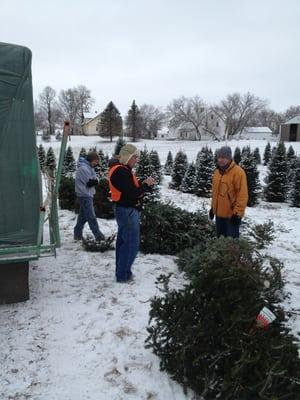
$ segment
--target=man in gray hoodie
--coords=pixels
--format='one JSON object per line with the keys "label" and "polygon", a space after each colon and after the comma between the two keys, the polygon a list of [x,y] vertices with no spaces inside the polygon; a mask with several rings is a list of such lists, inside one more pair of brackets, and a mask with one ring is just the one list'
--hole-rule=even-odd
{"label": "man in gray hoodie", "polygon": [[105,239],[104,234],[100,231],[95,213],[93,203],[93,197],[96,191],[95,186],[99,183],[94,168],[99,163],[99,155],[94,151],[90,151],[87,155],[86,159],[80,156],[76,172],[75,183],[75,191],[80,203],[80,210],[75,228],[74,229],[74,240],[81,240],[83,228],[86,222],[88,222],[90,228],[94,235],[96,240],[100,241]]}

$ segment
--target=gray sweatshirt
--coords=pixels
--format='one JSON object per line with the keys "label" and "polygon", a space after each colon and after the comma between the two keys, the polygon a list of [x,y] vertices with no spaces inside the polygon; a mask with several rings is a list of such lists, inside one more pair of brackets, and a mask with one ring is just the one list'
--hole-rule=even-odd
{"label": "gray sweatshirt", "polygon": [[94,169],[86,159],[82,157],[80,157],[78,163],[76,172],[75,183],[75,191],[77,196],[80,197],[93,197],[95,193],[96,192],[95,187],[87,187],[87,182],[91,179],[98,179],[94,170]]}

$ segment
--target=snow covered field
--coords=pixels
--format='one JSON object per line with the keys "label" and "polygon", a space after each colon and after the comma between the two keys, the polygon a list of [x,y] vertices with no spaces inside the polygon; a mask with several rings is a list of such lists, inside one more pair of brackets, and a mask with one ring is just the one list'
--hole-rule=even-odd
{"label": "snow covered field", "polygon": [[[181,400],[194,399],[192,394],[184,394],[181,387],[170,379],[167,374],[159,371],[159,359],[143,346],[147,335],[146,328],[148,320],[149,300],[152,296],[159,293],[155,285],[156,278],[163,273],[174,272],[174,284],[180,285],[183,279],[171,256],[147,255],[140,254],[134,265],[135,283],[118,285],[114,279],[114,251],[101,254],[84,252],[80,243],[73,243],[73,228],[76,216],[71,212],[60,210],[60,223],[62,246],[58,251],[57,258],[45,258],[31,264],[30,277],[31,298],[27,303],[0,306],[0,361],[1,365],[0,380],[0,400],[89,400],[131,400]],[[257,207],[247,210],[247,219],[251,222],[259,223],[272,219],[278,232],[276,240],[267,251],[285,262],[285,274],[289,282],[287,288],[291,293],[291,297],[286,303],[286,309],[300,309],[300,209],[291,208],[286,204],[277,204],[262,202]],[[220,146],[218,142],[144,141],[137,144],[140,149],[146,144],[149,150],[157,149],[163,163],[169,150],[174,154],[181,148],[186,151],[189,161],[193,160],[201,147],[207,144],[214,149]],[[209,206],[209,201],[168,189],[166,178],[162,188],[163,199],[174,201],[178,205],[191,211]],[[104,142],[97,137],[73,137],[70,143],[77,157],[81,147],[98,147],[111,154],[115,143]],[[116,221],[99,220],[100,225],[106,235],[116,232]],[[250,141],[251,148],[259,147],[262,156],[266,141]],[[300,321],[293,317],[290,322],[296,335],[300,333]],[[234,148],[246,145],[246,141],[228,143]],[[300,143],[293,143],[294,149],[300,155]],[[44,147],[52,146],[58,150],[59,143],[54,141]],[[260,167],[263,176],[266,172],[264,167]]]}

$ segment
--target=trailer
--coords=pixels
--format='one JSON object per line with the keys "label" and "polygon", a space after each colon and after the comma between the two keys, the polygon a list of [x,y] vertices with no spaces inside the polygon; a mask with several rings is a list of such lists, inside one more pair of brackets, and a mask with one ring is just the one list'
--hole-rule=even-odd
{"label": "trailer", "polygon": [[[69,122],[65,122],[61,143],[59,160],[56,173],[43,176],[47,181],[48,192],[46,198],[43,198],[42,183],[42,176],[38,158],[34,120],[31,66],[32,53],[29,49],[22,46],[4,43],[0,43],[0,304],[11,303],[28,300],[29,296],[29,287],[28,283],[30,262],[46,256],[56,256],[56,248],[60,247],[59,225],[58,220],[57,199],[64,156],[70,128]],[[44,226],[46,222],[49,227],[49,242],[44,244]]]}

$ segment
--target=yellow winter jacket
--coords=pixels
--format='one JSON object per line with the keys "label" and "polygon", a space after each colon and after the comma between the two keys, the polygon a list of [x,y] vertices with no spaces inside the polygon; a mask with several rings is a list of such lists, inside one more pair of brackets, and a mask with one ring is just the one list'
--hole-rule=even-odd
{"label": "yellow winter jacket", "polygon": [[212,183],[212,202],[211,206],[215,215],[219,217],[228,218],[235,214],[243,217],[247,205],[248,199],[247,177],[243,169],[237,165],[232,161],[228,168],[222,173],[218,167],[213,174]]}

